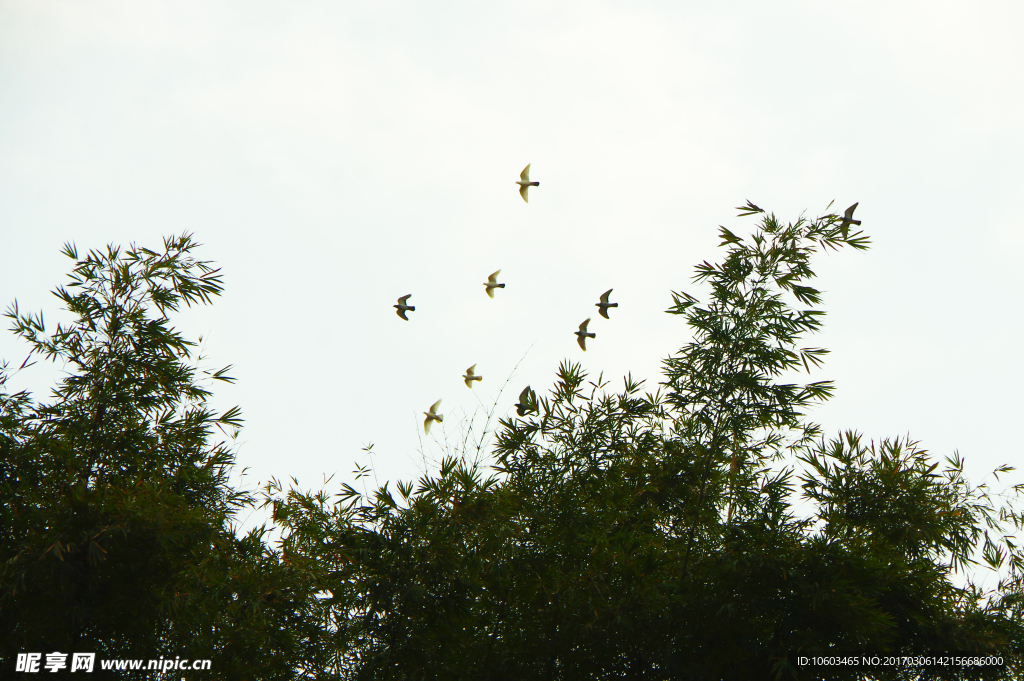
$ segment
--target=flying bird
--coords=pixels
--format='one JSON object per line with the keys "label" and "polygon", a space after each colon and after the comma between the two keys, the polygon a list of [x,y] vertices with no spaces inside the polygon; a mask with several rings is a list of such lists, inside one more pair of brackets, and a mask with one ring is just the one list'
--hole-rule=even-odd
{"label": "flying bird", "polygon": [[586,338],[595,338],[596,334],[592,332],[588,332],[587,329],[590,320],[589,318],[579,325],[579,331],[573,333],[578,336],[578,343],[582,350],[586,352],[585,342]]}
{"label": "flying bird", "polygon": [[855,210],[859,204],[859,201],[846,209],[840,227],[843,231],[844,238],[847,236],[849,225],[852,224],[859,226],[863,223],[859,220],[852,219]]}
{"label": "flying bird", "polygon": [[609,296],[613,289],[610,289],[601,295],[599,303],[594,305],[599,307],[599,312],[604,318],[609,319],[607,312],[608,308],[613,307],[618,307],[618,303],[609,303]]}
{"label": "flying bird", "polygon": [[489,275],[488,282],[482,284],[485,286],[487,295],[493,299],[494,295],[493,290],[496,288],[505,288],[505,283],[497,283],[497,277],[501,270],[500,269]]}
{"label": "flying bird", "polygon": [[531,411],[537,411],[535,394],[528,385],[521,393],[519,397],[519,403],[514,405],[517,409],[517,413],[520,417]]}
{"label": "flying bird", "polygon": [[408,322],[409,318],[405,315],[406,311],[415,311],[415,307],[406,304],[412,294],[409,294],[398,298],[398,304],[393,306],[393,307],[397,308],[397,315]]}
{"label": "flying bird", "polygon": [[483,376],[474,374],[474,370],[476,366],[476,363],[466,370],[466,374],[463,376],[465,383],[467,387],[472,388],[472,381],[481,381]]}
{"label": "flying bird", "polygon": [[442,422],[444,417],[436,412],[442,400],[439,400],[430,407],[429,412],[423,412],[426,417],[424,424],[424,430],[425,434],[429,434],[430,427],[433,421]]}
{"label": "flying bird", "polygon": [[539,186],[539,182],[531,182],[529,178],[530,164],[528,164],[521,173],[520,180],[516,182],[521,186],[519,190],[524,202],[528,202],[528,188],[531,186]]}

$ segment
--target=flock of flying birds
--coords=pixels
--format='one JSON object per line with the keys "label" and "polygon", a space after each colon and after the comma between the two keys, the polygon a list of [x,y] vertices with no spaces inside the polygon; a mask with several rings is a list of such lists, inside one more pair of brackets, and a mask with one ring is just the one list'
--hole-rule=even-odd
{"label": "flock of flying birds", "polygon": [[[522,392],[516,405],[518,415],[523,416],[529,412],[537,410],[536,394],[528,385]],[[528,203],[528,189],[532,186],[539,186],[539,182],[529,180],[530,163],[520,173],[520,180],[515,183],[519,185],[519,192],[524,201]],[[425,412],[424,431],[427,435],[433,422],[443,422],[443,415],[437,412],[442,400],[438,400]],[[589,317],[581,323],[575,333],[580,348],[586,352],[586,338],[596,338],[596,333],[588,332]],[[847,207],[842,220],[841,226],[845,238],[850,224],[861,225],[861,221],[852,218],[859,202]],[[609,320],[608,309],[612,307],[618,307],[618,303],[609,303],[609,297],[613,289],[609,289],[600,296],[600,302],[596,304],[602,317]],[[410,321],[405,312],[415,311],[415,307],[407,304],[412,293],[399,298],[395,306],[397,313],[403,320]],[[505,288],[505,283],[499,283],[497,279],[500,269],[490,275],[483,285],[488,296],[493,300],[495,288]],[[482,376],[475,373],[476,363],[468,368],[463,376],[466,386],[471,389],[473,381],[482,381]]]}
{"label": "flock of flying birds", "polygon": [[[531,411],[537,411],[535,392],[528,385],[522,392],[516,405],[518,415],[522,416]],[[524,201],[528,203],[528,189],[532,186],[539,186],[539,182],[529,180],[530,163],[520,173],[520,180],[515,183],[519,185],[519,192]],[[433,422],[443,422],[443,415],[437,412],[442,400],[438,400],[425,412],[424,431],[427,435]],[[399,298],[393,307],[397,309],[397,315],[405,321],[410,321],[406,313],[415,311],[415,306],[409,305],[408,301],[412,294],[408,294]],[[586,352],[586,338],[596,338],[596,333],[588,332],[589,317],[581,323],[575,333],[580,348]],[[505,288],[506,284],[497,282],[500,269],[488,276],[487,282],[483,283],[487,295],[493,300],[495,289]],[[613,289],[609,289],[600,296],[600,302],[596,304],[602,317],[609,319],[608,308],[618,307],[618,303],[609,303],[609,297]],[[467,388],[472,388],[473,381],[482,381],[482,376],[475,373],[476,363],[467,369],[463,378]]]}

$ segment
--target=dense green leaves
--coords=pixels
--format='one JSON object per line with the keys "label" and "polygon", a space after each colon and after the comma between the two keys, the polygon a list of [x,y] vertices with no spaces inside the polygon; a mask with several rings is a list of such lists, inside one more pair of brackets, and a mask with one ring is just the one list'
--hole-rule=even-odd
{"label": "dense green leaves", "polygon": [[[209,302],[222,286],[217,271],[192,258],[189,237],[168,240],[163,251],[109,249],[77,260],[70,285],[56,293],[77,319],[47,336],[41,315],[7,314],[35,352],[72,367],[49,403],[38,404],[25,394],[0,394],[2,573],[0,604],[4,660],[15,650],[91,645],[113,657],[150,657],[187,648],[214,661],[215,676],[228,678],[405,679],[535,679],[918,678],[1011,678],[1023,647],[1019,487],[1003,498],[968,483],[958,456],[940,465],[910,440],[867,442],[853,432],[826,439],[805,412],[832,394],[829,381],[794,382],[794,377],[820,366],[828,350],[805,344],[824,321],[810,260],[819,249],[867,248],[868,240],[832,214],[784,224],[749,201],[740,214],[760,219],[748,236],[722,227],[723,262],[698,264],[695,281],[707,287],[707,302],[678,291],[668,312],[684,320],[692,339],[663,363],[664,381],[652,392],[628,375],[619,391],[564,361],[549,391],[524,391],[518,416],[500,420],[488,470],[476,459],[449,452],[435,473],[363,494],[345,482],[336,496],[267,483],[258,499],[229,488],[230,436],[239,425],[239,412],[212,413],[191,342],[173,331],[167,316],[183,303]],[[926,670],[800,667],[799,656],[865,653],[913,656],[947,652],[1003,656],[1010,665]],[[264,527],[238,538],[231,523],[241,508],[256,502],[271,510],[275,541]],[[986,592],[964,577],[980,563],[1002,570],[998,587]],[[225,369],[205,373],[206,380],[230,380]]]}
{"label": "dense green leaves", "polygon": [[[496,479],[454,456],[416,485],[401,484],[402,503],[396,503],[386,486],[367,499],[351,488],[334,504],[325,496],[267,488],[266,499],[285,528],[287,552],[330,567],[322,618],[334,624],[336,650],[344,652],[332,674],[359,679],[854,678],[859,671],[799,668],[798,656],[865,652],[913,655],[952,651],[1013,656],[1021,651],[1021,623],[1012,575],[992,600],[973,587],[954,587],[951,569],[969,564],[980,545],[991,562],[1016,554],[1011,534],[1018,517],[966,483],[956,461],[942,471],[910,443],[898,441],[866,446],[852,433],[829,443],[803,414],[832,393],[830,382],[789,383],[782,376],[819,366],[827,350],[802,344],[823,322],[809,261],[818,247],[866,249],[866,237],[844,231],[836,215],[784,224],[750,203],[742,212],[763,217],[749,238],[722,227],[725,261],[698,265],[696,280],[711,286],[707,305],[688,293],[674,293],[671,313],[684,317],[693,340],[665,361],[663,391],[643,393],[641,383],[627,376],[621,393],[608,393],[602,378],[590,383],[578,364],[562,363],[550,392],[535,399],[535,412],[502,421],[493,453]],[[1005,678],[1006,666],[981,670],[942,670],[935,678]],[[879,669],[873,678],[913,678],[914,672]],[[987,534],[982,525],[1008,526],[1000,536]],[[799,489],[812,511],[796,512]]]}
{"label": "dense green leaves", "polygon": [[[0,395],[0,651],[5,675],[13,671],[14,654],[27,651],[95,652],[99,658],[215,657],[222,678],[240,675],[254,658],[267,663],[267,678],[292,672],[289,665],[276,662],[273,652],[290,649],[284,625],[298,609],[270,601],[268,594],[301,591],[302,581],[289,576],[257,531],[237,538],[231,525],[237,510],[251,503],[250,495],[232,489],[227,479],[234,461],[229,436],[241,423],[237,407],[218,415],[206,405],[209,380],[230,381],[227,370],[204,371],[194,343],[174,331],[167,316],[183,304],[206,303],[222,289],[218,271],[192,257],[193,241],[186,235],[166,240],[160,253],[143,248],[95,250],[82,259],[71,245],[63,252],[76,261],[69,285],[54,292],[73,317],[48,335],[41,314],[23,314],[15,302],[6,313],[15,332],[28,343],[32,354],[62,363],[68,371],[47,402],[37,403],[26,392]],[[0,387],[10,378],[5,365]]]}

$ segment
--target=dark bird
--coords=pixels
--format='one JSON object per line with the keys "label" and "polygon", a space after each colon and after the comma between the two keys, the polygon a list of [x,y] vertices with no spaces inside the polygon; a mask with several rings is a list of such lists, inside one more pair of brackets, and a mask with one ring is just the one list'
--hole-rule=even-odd
{"label": "dark bird", "polygon": [[529,177],[530,165],[532,164],[528,164],[521,173],[520,178],[516,183],[520,185],[520,193],[524,201],[528,203],[528,188],[531,186],[539,186],[539,182],[535,181],[531,182]]}
{"label": "dark bird", "polygon": [[397,315],[408,322],[409,320],[405,313],[408,311],[415,311],[415,307],[406,304],[412,294],[409,294],[402,297],[398,298],[398,304],[393,306],[393,307],[397,308]]}
{"label": "dark bird", "polygon": [[607,312],[608,308],[613,307],[618,307],[618,303],[609,303],[609,296],[613,289],[610,289],[601,295],[599,304],[594,304],[599,307],[599,312],[604,318],[609,319]]}
{"label": "dark bird", "polygon": [[437,413],[437,410],[442,400],[439,400],[430,407],[429,412],[423,412],[426,417],[424,424],[424,430],[425,434],[429,434],[430,427],[433,421],[439,422],[443,422],[443,416]]}
{"label": "dark bird", "polygon": [[472,388],[472,381],[482,381],[482,375],[477,375],[473,372],[477,364],[475,364],[468,368],[465,375],[463,375],[464,381],[467,387]]}
{"label": "dark bird", "polygon": [[853,219],[853,215],[855,210],[859,204],[859,201],[846,209],[840,227],[843,231],[844,239],[848,233],[849,225],[852,224],[859,226],[862,224],[860,220]]}
{"label": "dark bird", "polygon": [[582,350],[586,352],[585,342],[586,338],[595,338],[596,334],[592,332],[588,332],[587,329],[590,320],[589,318],[579,325],[579,331],[573,333],[578,336],[578,343]]}
{"label": "dark bird", "polygon": [[519,397],[519,403],[515,404],[518,416],[523,416],[532,411],[537,411],[535,394],[528,385],[521,393]]}
{"label": "dark bird", "polygon": [[505,288],[505,283],[497,283],[497,277],[501,270],[500,269],[489,275],[488,282],[482,284],[485,286],[487,295],[493,299],[494,295],[493,290],[496,288]]}

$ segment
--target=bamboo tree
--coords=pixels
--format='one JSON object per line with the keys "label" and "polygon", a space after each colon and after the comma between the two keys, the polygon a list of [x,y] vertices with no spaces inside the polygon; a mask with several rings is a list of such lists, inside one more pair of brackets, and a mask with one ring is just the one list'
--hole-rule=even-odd
{"label": "bamboo tree", "polygon": [[[264,678],[292,677],[286,652],[295,648],[282,623],[300,624],[286,593],[304,603],[303,580],[285,570],[263,539],[263,527],[239,538],[234,531],[237,514],[252,503],[252,495],[228,484],[233,461],[232,436],[242,424],[238,407],[217,414],[207,403],[213,382],[231,382],[230,367],[208,370],[196,344],[172,328],[170,316],[184,306],[207,304],[223,290],[220,272],[191,254],[197,246],[189,234],[166,239],[161,250],[110,247],[80,256],[75,246],[65,245],[63,253],[75,262],[68,284],[53,291],[72,318],[48,334],[42,314],[22,313],[16,302],[6,311],[14,332],[29,344],[30,356],[59,363],[66,372],[48,400],[38,402],[26,392],[0,394],[0,648],[5,674],[13,671],[14,653],[29,651],[95,652],[98,658],[214,657],[218,678],[246,678],[257,659],[266,665]],[[7,366],[0,374],[0,390],[11,375]]]}

